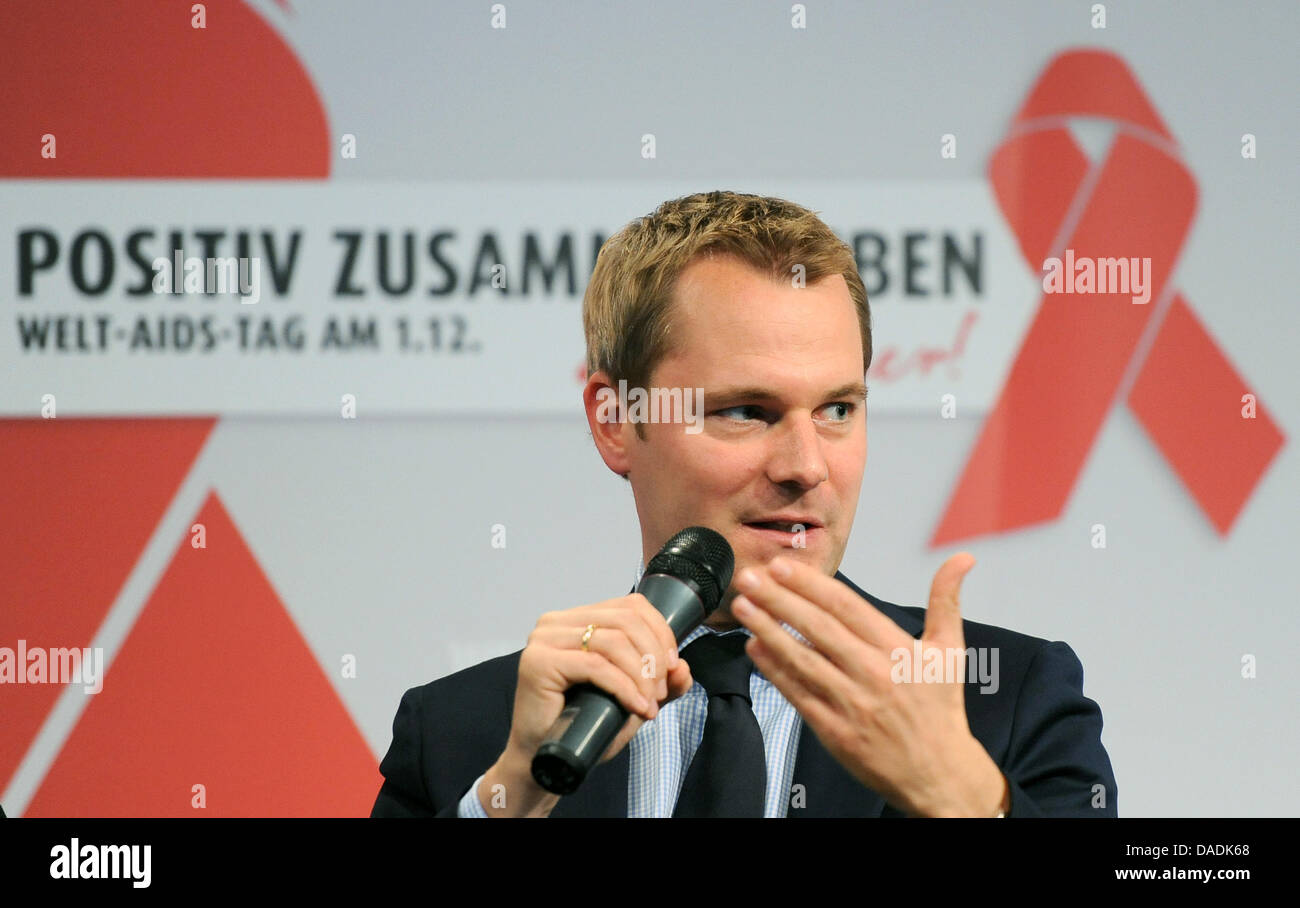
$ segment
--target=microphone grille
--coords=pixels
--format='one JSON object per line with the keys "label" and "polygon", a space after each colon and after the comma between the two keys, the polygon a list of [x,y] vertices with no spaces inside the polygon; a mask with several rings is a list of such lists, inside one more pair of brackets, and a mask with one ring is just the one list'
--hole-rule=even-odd
{"label": "microphone grille", "polygon": [[730,584],[734,565],[733,549],[722,535],[706,527],[694,526],[682,530],[673,536],[650,562],[646,569],[647,574],[659,573],[690,581],[699,589],[706,614],[711,614],[717,607],[724,592]]}

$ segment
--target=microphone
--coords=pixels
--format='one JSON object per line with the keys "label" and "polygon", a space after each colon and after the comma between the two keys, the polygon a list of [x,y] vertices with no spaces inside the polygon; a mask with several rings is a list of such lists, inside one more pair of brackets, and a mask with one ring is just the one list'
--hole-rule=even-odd
{"label": "microphone", "polygon": [[[678,643],[715,611],[731,580],[735,555],[724,537],[712,529],[696,526],[684,529],[673,536],[648,565],[637,589],[664,616]],[[614,696],[589,683],[574,685],[566,693],[566,705],[539,748],[531,764],[532,775],[539,785],[554,794],[567,795],[576,790],[609,746],[630,715]]]}

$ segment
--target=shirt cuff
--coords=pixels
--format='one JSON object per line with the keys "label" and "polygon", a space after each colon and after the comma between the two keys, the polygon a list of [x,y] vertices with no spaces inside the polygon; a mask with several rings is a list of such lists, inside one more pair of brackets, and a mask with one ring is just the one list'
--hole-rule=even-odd
{"label": "shirt cuff", "polygon": [[478,797],[478,788],[487,773],[480,775],[459,802],[457,813],[458,818],[489,818]]}

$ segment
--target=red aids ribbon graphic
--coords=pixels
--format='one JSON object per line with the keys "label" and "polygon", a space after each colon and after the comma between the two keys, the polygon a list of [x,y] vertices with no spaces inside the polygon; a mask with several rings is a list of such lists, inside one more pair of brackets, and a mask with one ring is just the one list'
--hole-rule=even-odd
{"label": "red aids ribbon graphic", "polygon": [[[1124,62],[1109,52],[1082,50],[1062,53],[1049,64],[1017,114],[1006,140],[991,157],[990,176],[996,198],[1032,270],[1041,275],[1050,256],[1150,258],[1150,303],[1135,304],[1131,292],[1044,294],[996,404],[984,426],[930,543],[931,547],[982,534],[1012,530],[1052,519],[1060,515],[1112,404],[1120,394],[1220,534],[1226,535],[1285,438],[1254,394],[1169,280],[1194,215],[1197,194],[1194,180],[1180,158],[1174,140]],[[1100,117],[1112,123],[1117,134],[1104,159],[1092,164],[1067,129],[1066,117]],[[1253,405],[1254,419],[1242,415]]]}

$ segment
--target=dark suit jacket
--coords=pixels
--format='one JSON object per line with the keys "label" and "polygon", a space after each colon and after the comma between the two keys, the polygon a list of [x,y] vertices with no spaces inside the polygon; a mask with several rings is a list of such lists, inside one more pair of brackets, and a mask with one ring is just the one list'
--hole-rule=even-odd
{"label": "dark suit jacket", "polygon": [[[979,682],[966,681],[965,698],[969,728],[1008,778],[1011,795],[1010,816],[1116,816],[1116,787],[1108,755],[1101,744],[1102,718],[1098,705],[1082,693],[1082,665],[1069,646],[974,622],[963,621],[966,647],[998,648],[998,691],[981,694]],[[520,651],[479,664],[404,693],[394,722],[392,743],[379,768],[385,779],[372,811],[372,817],[456,817],[459,800],[504,751],[511,722]],[[806,723],[801,729],[791,785],[803,785],[803,806],[790,805],[788,817],[874,817],[902,815],[879,795],[856,780],[829,754]],[[630,748],[625,747],[615,758],[594,768],[577,792],[560,799],[551,817],[627,817]],[[837,572],[839,578],[915,638],[921,636],[925,609],[899,606],[874,598]],[[1099,802],[1094,786],[1103,786],[1104,807]]]}

